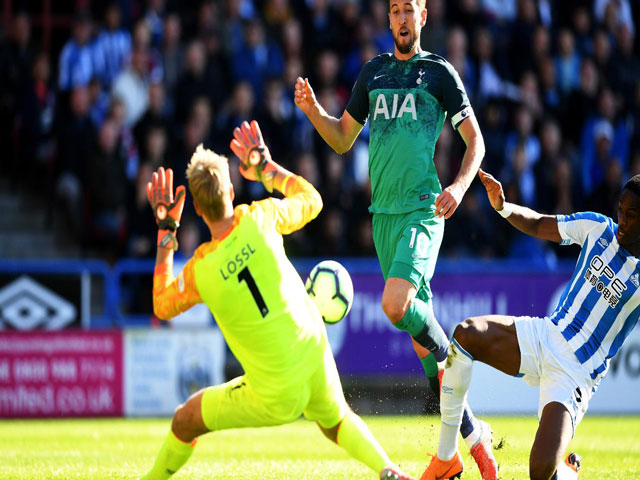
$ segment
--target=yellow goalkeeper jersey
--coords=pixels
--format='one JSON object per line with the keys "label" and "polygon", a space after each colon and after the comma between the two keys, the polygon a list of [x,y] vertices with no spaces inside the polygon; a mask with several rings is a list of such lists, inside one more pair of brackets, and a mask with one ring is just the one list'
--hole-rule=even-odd
{"label": "yellow goalkeeper jersey", "polygon": [[203,301],[212,312],[231,350],[244,368],[246,376],[256,391],[264,396],[276,396],[284,390],[294,388],[314,370],[322,360],[326,331],[321,318],[306,292],[300,277],[286,256],[281,235],[296,231],[317,216],[322,207],[320,195],[311,184],[300,177],[294,176],[288,181],[284,200],[272,198],[235,207],[233,227],[223,237],[201,245],[175,280],[171,273],[156,269],[154,277],[154,312],[161,318],[168,319]]}

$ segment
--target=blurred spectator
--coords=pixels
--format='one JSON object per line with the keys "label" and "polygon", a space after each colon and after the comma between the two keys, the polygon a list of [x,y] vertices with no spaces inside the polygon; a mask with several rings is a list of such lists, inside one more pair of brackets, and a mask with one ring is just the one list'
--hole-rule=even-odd
{"label": "blurred spectator", "polygon": [[565,158],[561,158],[550,168],[549,175],[550,183],[543,204],[544,211],[550,214],[563,214],[567,215],[572,214],[577,210],[577,200],[575,184],[571,167],[571,162]]}
{"label": "blurred spectator", "polygon": [[488,102],[486,106],[482,111],[482,115],[479,120],[485,144],[486,151],[482,168],[494,175],[499,175],[504,161],[505,127],[504,109],[498,101],[493,100]]}
{"label": "blurred spectator", "polygon": [[540,96],[541,88],[538,82],[538,78],[533,71],[527,71],[522,75],[519,86],[520,96],[520,102],[526,106],[535,121],[539,120],[543,112],[543,104]]}
{"label": "blurred spectator", "polygon": [[561,101],[560,93],[557,88],[557,82],[555,65],[552,59],[547,58],[541,62],[538,75],[541,83],[540,88],[542,96],[542,106],[545,113],[555,115],[558,111],[560,107]]}
{"label": "blurred spectator", "polygon": [[[366,39],[360,36],[360,45],[371,40],[379,53],[388,52],[393,52],[395,47],[393,36],[389,27],[389,4],[387,0],[376,0],[371,3],[371,20],[372,34],[370,39]],[[431,40],[438,42],[436,37],[439,35],[440,44],[437,50],[433,50],[433,45],[429,45],[428,51],[441,52],[444,48],[445,37],[446,33],[442,24],[442,16],[441,0],[431,0],[429,4],[429,15],[427,27],[422,30],[422,39],[423,43],[427,34]]]}
{"label": "blurred spectator", "polygon": [[573,34],[567,29],[562,29],[559,34],[558,43],[558,54],[555,58],[556,75],[560,92],[564,95],[568,94],[579,84],[580,58],[575,49],[575,44]]}
{"label": "blurred spectator", "polygon": [[620,25],[624,25],[633,33],[635,32],[635,28],[630,1],[628,0],[595,0],[594,5],[594,12],[596,20],[601,23],[604,23],[608,9],[614,17],[616,22],[616,27]]}
{"label": "blurred spectator", "polygon": [[486,194],[483,189],[471,188],[465,196],[465,200],[448,222],[442,246],[447,256],[458,258],[481,257],[487,258],[495,255],[494,244],[494,231],[492,227],[492,222],[485,221],[484,214],[481,210],[481,206]]}
{"label": "blurred spectator", "polygon": [[106,6],[104,17],[105,28],[99,33],[95,42],[95,47],[103,58],[102,70],[100,73],[100,77],[105,88],[109,89],[114,80],[124,68],[126,62],[129,58],[132,48],[132,42],[130,33],[121,24],[121,12],[120,7],[117,3],[112,1]]}
{"label": "blurred spectator", "polygon": [[147,8],[144,15],[144,19],[150,30],[152,38],[152,46],[158,47],[161,45],[164,31],[164,22],[163,20],[165,4],[165,0],[146,0]]}
{"label": "blurred spectator", "polygon": [[598,30],[594,36],[594,61],[601,80],[605,80],[609,83],[611,83],[611,41],[609,36],[604,30]]}
{"label": "blurred spectator", "polygon": [[446,58],[456,70],[463,81],[467,92],[475,92],[475,72],[470,61],[467,48],[468,44],[467,36],[464,30],[458,27],[455,27],[449,31],[447,36],[446,51]]}
{"label": "blurred spectator", "polygon": [[149,83],[148,64],[149,60],[146,49],[136,47],[133,51],[130,66],[125,69],[115,80],[112,91],[113,96],[122,100],[125,107],[125,122],[130,128],[138,121],[147,109],[149,98]]}
{"label": "blurred spectator", "polygon": [[623,97],[624,105],[631,105],[634,99],[635,91],[640,79],[640,62],[637,57],[634,57],[634,38],[633,34],[626,24],[622,24],[617,30],[616,41],[616,50],[613,59],[611,76],[612,82],[611,86]]}
{"label": "blurred spectator", "polygon": [[[445,22],[446,8],[444,0],[430,0],[428,7],[428,18],[426,27],[422,29],[421,36],[421,47],[425,50],[433,53],[440,54],[444,53],[446,34],[446,26]],[[384,8],[384,13],[386,14],[388,10],[387,4],[384,0],[380,0],[376,3]],[[387,36],[393,41],[392,33],[387,29]],[[388,28],[388,17],[384,15],[385,23]],[[390,44],[391,49],[382,51],[393,51],[393,44]],[[376,17],[375,10],[374,12],[374,20]],[[381,21],[383,17],[379,13]]]}
{"label": "blurred spectator", "polygon": [[595,110],[599,85],[599,77],[594,63],[590,58],[586,58],[581,65],[579,86],[569,96],[562,116],[565,136],[574,148],[579,144],[581,132],[584,120],[590,117]]}
{"label": "blurred spectator", "polygon": [[68,221],[71,233],[79,239],[84,235],[84,212],[82,207],[85,191],[84,187],[87,176],[87,163],[94,151],[96,134],[93,124],[89,116],[90,104],[90,97],[87,87],[77,86],[71,92],[68,113],[61,113],[56,122],[57,152],[55,168],[56,196],[61,202],[61,209]]}
{"label": "blurred spectator", "polygon": [[476,60],[477,84],[477,93],[474,104],[478,104],[481,108],[490,98],[500,98],[504,97],[513,99],[518,97],[518,89],[512,84],[502,79],[496,69],[493,62],[493,38],[489,29],[481,28],[475,31],[474,44],[474,51]]}
{"label": "blurred spectator", "polygon": [[583,57],[593,55],[593,44],[591,36],[591,31],[592,27],[588,9],[584,5],[574,9],[572,22],[576,48],[579,55]]}
{"label": "blurred spectator", "polygon": [[30,19],[26,13],[20,12],[13,19],[7,40],[0,45],[0,144],[4,146],[6,160],[1,162],[0,171],[10,170],[11,179],[16,180],[19,161],[13,156],[18,152],[13,152],[14,142],[13,133],[16,127],[17,116],[19,107],[18,103],[21,95],[32,93],[23,91],[31,84],[31,71],[33,64],[33,51],[31,43],[31,30]]}
{"label": "blurred spectator", "polygon": [[481,0],[458,0],[454,2],[447,1],[447,17],[450,24],[462,26],[466,33],[469,39],[477,29],[483,26],[487,23],[482,10]]}
{"label": "blurred spectator", "polygon": [[522,75],[525,71],[535,67],[530,62],[530,56],[521,54],[523,51],[527,51],[532,44],[538,20],[535,0],[519,0],[517,6],[517,15],[515,20],[511,25],[511,32],[509,36],[510,47],[509,50],[509,63],[513,79],[520,79]]}
{"label": "blurred spectator", "polygon": [[273,156],[279,163],[288,168],[291,166],[288,158],[291,149],[289,139],[290,132],[292,131],[294,119],[294,108],[296,108],[292,101],[290,96],[286,96],[286,92],[284,86],[280,80],[274,79],[267,82],[263,102],[260,108],[259,118],[262,132]]}
{"label": "blurred spectator", "polygon": [[147,129],[141,145],[144,146],[142,158],[142,165],[146,165],[151,167],[152,171],[156,171],[158,167],[168,165],[168,142],[167,133],[164,127],[160,124],[153,124]]}
{"label": "blurred spectator", "polygon": [[628,163],[629,141],[629,131],[626,121],[618,116],[618,110],[614,93],[608,88],[604,88],[600,93],[598,99],[598,114],[589,118],[584,125],[581,140],[581,155],[579,168],[582,174],[582,185],[583,193],[586,197],[603,181],[605,168],[610,159],[614,157],[620,162],[624,171]]}
{"label": "blurred spectator", "polygon": [[68,91],[76,87],[83,87],[88,86],[94,75],[98,75],[104,70],[104,58],[101,51],[91,44],[92,26],[92,21],[89,13],[85,11],[79,11],[74,18],[72,33],[72,37],[65,45],[60,53],[59,66],[59,78],[58,85],[61,91]]}
{"label": "blurred spectator", "polygon": [[238,51],[232,58],[233,79],[238,82],[249,82],[253,89],[256,98],[261,99],[264,83],[266,79],[283,75],[284,61],[282,52],[279,46],[269,41],[266,36],[263,25],[258,19],[250,21],[247,25],[245,31],[244,41]]}
{"label": "blurred spectator", "polygon": [[101,246],[111,251],[114,255],[123,252],[117,252],[124,240],[127,201],[126,178],[124,160],[118,147],[119,133],[117,124],[112,120],[106,120],[102,126],[99,133],[97,149],[89,160],[87,189],[89,194],[89,202],[91,214],[91,242],[100,242]]}
{"label": "blurred spectator", "polygon": [[229,142],[233,135],[233,130],[244,121],[250,121],[253,117],[256,109],[255,102],[255,98],[250,83],[242,82],[236,85],[232,92],[230,101],[220,113],[217,117],[218,129],[224,142],[226,142],[225,149],[226,151]]}
{"label": "blurred spectator", "polygon": [[31,75],[23,86],[24,92],[20,97],[20,104],[17,118],[20,124],[17,158],[21,160],[16,163],[18,177],[37,191],[45,191],[48,187],[46,175],[42,174],[49,171],[54,148],[53,127],[56,99],[51,77],[51,70],[48,56],[44,53],[39,53],[34,58]]}
{"label": "blurred spectator", "polygon": [[207,60],[205,46],[200,40],[194,40],[188,45],[185,56],[185,66],[183,75],[176,86],[175,95],[176,102],[175,107],[176,118],[179,122],[183,122],[186,118],[195,99],[203,96],[211,99],[216,95],[215,90],[221,88],[220,83],[211,80],[207,73]]}
{"label": "blurred spectator", "polygon": [[541,128],[540,137],[541,150],[540,159],[534,167],[534,171],[536,182],[536,195],[539,200],[538,207],[543,211],[552,213],[556,200],[551,199],[547,193],[554,190],[556,169],[558,164],[564,160],[562,156],[562,135],[560,127],[556,121],[549,117],[543,123]]}
{"label": "blurred spectator", "polygon": [[508,134],[505,143],[505,152],[506,162],[504,174],[506,180],[517,186],[519,197],[524,205],[531,206],[536,206],[536,192],[534,168],[540,157],[540,146],[538,138],[533,132],[533,118],[528,108],[524,104],[517,109],[515,121],[516,130]]}
{"label": "blurred spectator", "polygon": [[527,161],[524,167],[528,169],[536,164],[540,156],[540,144],[538,139],[533,130],[534,120],[530,110],[527,105],[523,104],[516,109],[515,120],[515,130],[508,134],[505,141],[505,156],[507,168],[513,168],[515,161],[515,150],[518,148],[524,148]]}
{"label": "blurred spectator", "polygon": [[285,26],[287,24],[293,19],[293,11],[288,0],[266,0],[263,9],[263,15],[267,26],[272,36],[278,36]]}
{"label": "blurred spectator", "polygon": [[138,146],[142,157],[146,156],[146,139],[148,131],[152,128],[158,126],[167,129],[172,128],[170,117],[167,110],[165,86],[161,83],[155,83],[150,85],[149,90],[149,104],[145,113],[135,125],[133,129],[134,138]]}
{"label": "blurred spectator", "polygon": [[152,33],[147,23],[143,20],[139,20],[134,26],[132,35],[133,45],[133,50],[145,52],[147,59],[147,64],[146,73],[152,82],[157,82],[162,81],[163,77],[162,62],[162,56],[159,51],[152,43]]}
{"label": "blurred spectator", "polygon": [[154,255],[156,250],[156,246],[157,226],[150,209],[147,197],[146,186],[157,166],[147,163],[143,163],[140,167],[136,181],[133,199],[127,202],[128,209],[127,214],[127,229],[129,236],[129,240],[127,250],[127,254],[134,257],[150,257]]}
{"label": "blurred spectator", "polygon": [[163,78],[167,91],[172,95],[180,77],[182,75],[184,60],[184,50],[181,41],[181,24],[179,16],[175,13],[171,13],[166,16],[164,28],[163,42],[161,51],[164,77]]}
{"label": "blurred spectator", "polygon": [[102,88],[101,82],[98,76],[94,76],[89,85],[90,102],[91,104],[90,115],[96,129],[100,129],[100,128],[108,113],[110,102],[110,94]]}
{"label": "blurred spectator", "polygon": [[312,59],[320,50],[327,49],[337,50],[340,36],[338,18],[330,0],[312,0],[308,3],[309,9],[306,13],[304,21],[304,29],[310,55]]}
{"label": "blurred spectator", "polygon": [[120,140],[120,145],[122,153],[125,159],[125,169],[127,179],[132,181],[136,178],[139,165],[139,154],[137,145],[134,138],[132,128],[126,122],[126,107],[123,101],[117,97],[113,97],[109,109],[109,114],[108,118],[112,121],[118,129]]}
{"label": "blurred spectator", "polygon": [[604,177],[602,183],[596,188],[586,200],[585,205],[587,210],[594,211],[615,219],[617,215],[618,202],[623,185],[625,181],[624,173],[618,160],[612,157],[602,166],[604,170]]}
{"label": "blurred spectator", "polygon": [[303,52],[303,36],[301,24],[297,19],[290,19],[283,25],[282,32],[283,53],[286,60],[302,57]]}
{"label": "blurred spectator", "polygon": [[500,21],[510,21],[514,20],[517,14],[517,4],[516,0],[482,0],[482,6],[486,14],[492,19]]}

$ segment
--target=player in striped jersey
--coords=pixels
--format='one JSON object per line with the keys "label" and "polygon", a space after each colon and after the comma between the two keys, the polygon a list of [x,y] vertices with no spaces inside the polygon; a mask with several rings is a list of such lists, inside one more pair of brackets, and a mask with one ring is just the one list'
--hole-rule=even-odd
{"label": "player in striped jersey", "polygon": [[618,225],[609,217],[590,212],[553,216],[540,214],[524,207],[505,202],[501,184],[490,175],[480,170],[479,174],[492,206],[516,228],[529,235],[563,244],[579,244],[582,248],[574,273],[553,314],[549,318],[514,317],[494,315],[471,318],[456,327],[442,384],[441,401],[441,433],[437,456],[432,461],[423,479],[429,480],[451,478],[461,471],[456,434],[470,382],[473,360],[481,361],[509,375],[520,376],[530,384],[540,386],[539,411],[540,423],[530,455],[530,478],[535,479],[576,479],[579,475],[580,459],[572,453],[563,464],[562,456],[587,408],[591,397],[608,369],[610,359],[615,356],[640,317],[640,267],[637,260],[640,250],[640,175],[633,176],[625,185],[618,204]]}
{"label": "player in striped jersey", "polygon": [[170,430],[152,468],[141,480],[166,480],[188,460],[199,436],[209,432],[232,428],[272,426],[293,422],[302,415],[317,422],[324,434],[378,474],[382,480],[411,480],[394,465],[362,420],[347,405],[322,319],[306,292],[302,281],[285,254],[282,235],[296,231],[317,216],[322,207],[321,197],[312,185],[273,162],[256,122],[235,129],[231,148],[241,160],[240,171],[245,178],[262,182],[270,193],[274,188],[284,195],[284,200],[270,198],[247,205],[233,206],[234,192],[226,159],[199,146],[189,163],[187,177],[195,208],[211,232],[211,241],[200,246],[176,279],[172,274],[173,252],[178,245],[175,236],[185,199],[185,187],[180,185],[173,196],[173,173],[160,168],[146,188],[159,228],[153,291],[154,311],[159,318],[170,319],[198,303],[205,303],[212,312],[231,350],[244,369],[243,375],[224,384],[209,387],[195,393],[176,410]]}

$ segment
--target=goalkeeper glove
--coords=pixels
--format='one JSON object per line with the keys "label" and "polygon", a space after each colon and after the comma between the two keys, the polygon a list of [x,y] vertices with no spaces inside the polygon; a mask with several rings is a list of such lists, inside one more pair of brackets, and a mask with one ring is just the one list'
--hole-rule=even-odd
{"label": "goalkeeper glove", "polygon": [[234,138],[230,144],[232,150],[240,160],[240,165],[239,169],[242,176],[250,180],[260,181],[271,194],[273,190],[273,182],[277,169],[276,165],[271,158],[268,148],[264,142],[258,123],[254,120],[250,124],[246,121],[239,127],[234,130]]}
{"label": "goalkeeper glove", "polygon": [[153,173],[151,181],[147,185],[147,198],[153,210],[159,230],[157,246],[177,250],[178,246],[176,235],[176,231],[179,225],[186,197],[185,187],[182,185],[177,187],[174,199],[173,190],[173,172],[170,168],[165,171],[163,167],[160,167],[157,172]]}

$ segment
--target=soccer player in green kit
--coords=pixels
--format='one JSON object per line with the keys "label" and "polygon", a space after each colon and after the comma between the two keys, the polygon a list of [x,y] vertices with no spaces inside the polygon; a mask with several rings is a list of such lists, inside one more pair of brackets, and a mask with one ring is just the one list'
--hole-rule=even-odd
{"label": "soccer player in green kit", "polygon": [[[373,238],[385,281],[381,307],[395,327],[410,334],[432,388],[439,392],[438,372],[444,369],[449,342],[432,311],[430,284],[444,230],[444,220],[452,216],[476,174],[484,155],[484,142],[460,77],[451,65],[442,57],[420,50],[419,37],[427,19],[426,0],[401,1],[390,0],[389,18],[395,44],[394,53],[381,54],[371,60],[363,67],[353,88],[351,97],[341,118],[330,117],[317,101],[308,79],[298,78],[295,89],[295,103],[308,117],[324,140],[340,155],[349,150],[368,119],[370,123],[369,166],[372,189]],[[459,173],[451,185],[442,190],[433,161],[435,146],[447,114],[467,146]],[[491,431],[489,425],[475,419],[467,406],[460,431],[470,448],[484,480],[497,479],[497,466],[491,450]]]}
{"label": "soccer player in green kit", "polygon": [[173,251],[178,247],[175,235],[185,201],[185,186],[179,186],[173,193],[173,172],[160,167],[147,186],[147,194],[159,227],[153,290],[154,311],[159,318],[170,319],[198,303],[205,303],[212,312],[230,348],[244,369],[243,375],[224,384],[208,387],[196,393],[176,409],[171,428],[152,468],[141,480],[167,480],[190,458],[199,436],[209,432],[232,428],[272,426],[293,422],[302,415],[317,422],[324,434],[378,474],[381,480],[412,480],[395,466],[364,423],[347,405],[322,319],[305,290],[303,283],[284,252],[282,235],[298,230],[318,215],[322,207],[321,197],[312,185],[273,162],[255,121],[235,129],[231,148],[241,160],[240,171],[245,178],[262,182],[269,192],[277,190],[285,196],[282,200],[270,198],[247,205],[233,206],[234,192],[230,179],[227,159],[199,146],[188,165],[187,176],[196,211],[211,231],[211,240],[200,246],[176,279],[172,275]]}

